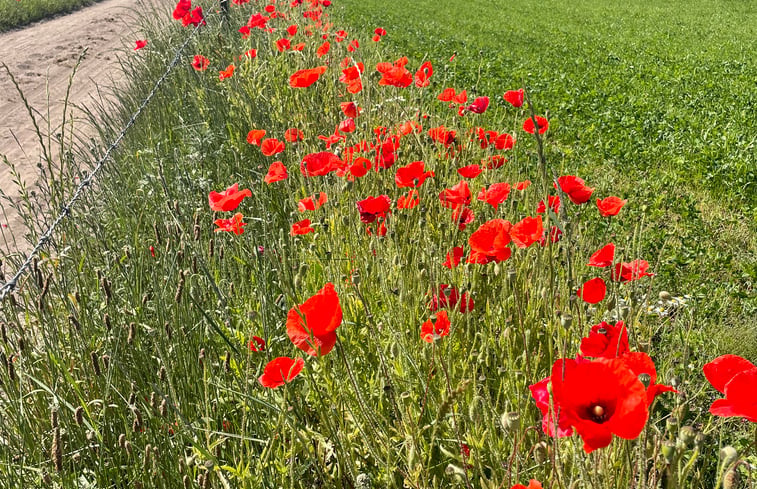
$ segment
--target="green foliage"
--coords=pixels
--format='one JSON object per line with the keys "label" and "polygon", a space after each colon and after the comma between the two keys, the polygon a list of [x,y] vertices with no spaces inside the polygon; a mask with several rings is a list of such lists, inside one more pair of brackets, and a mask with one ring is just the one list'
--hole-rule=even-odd
{"label": "green foliage", "polygon": [[6,31],[13,28],[20,27],[35,21],[44,19],[57,14],[66,13],[77,9],[81,7],[93,4],[97,0],[0,0],[0,32]]}

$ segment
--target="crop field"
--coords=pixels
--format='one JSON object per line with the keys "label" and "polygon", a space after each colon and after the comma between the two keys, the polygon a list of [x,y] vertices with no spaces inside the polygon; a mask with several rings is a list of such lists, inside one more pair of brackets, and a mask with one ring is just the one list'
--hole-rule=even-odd
{"label": "crop field", "polygon": [[[580,488],[752,488],[757,482],[757,296],[757,217],[755,135],[755,8],[750,2],[626,4],[605,0],[492,6],[492,2],[331,0],[234,2],[228,12],[182,0],[169,8],[145,5],[134,49],[122,58],[128,89],[90,114],[107,143],[127,123],[174,58],[178,60],[111,160],[0,310],[0,487],[397,488],[575,489]],[[44,197],[57,211],[89,172],[78,163],[102,155],[103,145],[61,149],[62,164],[42,164]],[[1,264],[6,279],[22,260],[11,254]],[[26,212],[32,232],[39,217]]]}
{"label": "crop field", "polygon": [[32,22],[39,20],[58,14],[69,12],[83,6],[92,4],[96,0],[0,0],[0,32],[23,26]]}

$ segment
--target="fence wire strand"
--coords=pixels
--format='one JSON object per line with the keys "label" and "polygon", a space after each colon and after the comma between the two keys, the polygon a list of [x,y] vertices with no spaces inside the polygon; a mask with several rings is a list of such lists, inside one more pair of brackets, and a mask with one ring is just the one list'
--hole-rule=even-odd
{"label": "fence wire strand", "polygon": [[138,117],[151,101],[161,85],[180,61],[183,51],[203,24],[199,24],[195,27],[175,53],[173,58],[162,75],[156,82],[150,92],[130,118],[89,174],[78,185],[71,197],[53,222],[41,236],[25,260],[10,280],[0,287],[0,304],[11,293],[16,289],[19,280],[28,270],[34,259],[48,243],[52,237],[55,230],[70,213],[73,206],[89,186],[115,150],[124,138],[129,129],[134,125]]}

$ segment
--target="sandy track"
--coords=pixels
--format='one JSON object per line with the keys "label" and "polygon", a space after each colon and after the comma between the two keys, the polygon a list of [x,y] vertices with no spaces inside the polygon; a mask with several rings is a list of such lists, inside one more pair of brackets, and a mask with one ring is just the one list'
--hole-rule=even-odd
{"label": "sandy track", "polygon": [[[111,87],[118,77],[117,55],[129,53],[128,48],[138,37],[130,23],[137,5],[137,0],[106,0],[93,6],[65,15],[31,25],[23,29],[0,34],[0,61],[6,63],[21,87],[31,106],[46,116],[48,112],[48,96],[51,133],[55,134],[61,123],[64,99],[72,69],[84,48],[88,51],[77,72],[70,94],[70,103],[76,106],[92,105],[92,98],[97,95],[96,85]],[[16,165],[29,187],[38,180],[39,142],[26,109],[5,70],[0,67],[0,152]],[[19,216],[6,206],[6,216],[0,215],[0,257],[5,249],[7,240],[11,251],[29,249],[22,237],[26,230]],[[0,164],[0,189],[17,198],[18,192],[7,167]],[[43,133],[47,133],[47,122],[37,117]],[[88,131],[84,124],[80,123],[74,127],[75,132]],[[74,111],[74,117],[81,117],[81,111]],[[11,235],[15,237],[16,245],[12,240]]]}

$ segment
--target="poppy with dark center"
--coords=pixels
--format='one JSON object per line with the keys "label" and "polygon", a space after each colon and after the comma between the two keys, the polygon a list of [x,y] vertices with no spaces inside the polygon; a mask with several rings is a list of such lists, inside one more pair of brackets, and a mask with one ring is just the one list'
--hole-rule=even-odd
{"label": "poppy with dark center", "polygon": [[208,68],[210,63],[209,59],[201,55],[195,55],[192,64],[193,68],[197,71],[204,71]]}
{"label": "poppy with dark center", "polygon": [[657,396],[665,392],[679,393],[674,387],[656,383],[657,377],[656,369],[654,363],[647,353],[641,352],[628,352],[620,358],[626,365],[642,382],[646,386],[647,402],[647,406],[650,407]]}
{"label": "poppy with dark center", "polygon": [[276,161],[271,164],[267,173],[264,177],[264,181],[267,185],[275,182],[284,180],[288,178],[287,170],[284,164],[280,161]]}
{"label": "poppy with dark center", "polygon": [[289,128],[284,132],[284,137],[287,142],[295,142],[300,141],[304,139],[304,133],[300,130],[296,128]]}
{"label": "poppy with dark center", "polygon": [[237,235],[241,235],[244,231],[244,227],[247,223],[243,222],[243,213],[235,213],[233,217],[228,219],[218,219],[213,222],[219,227],[215,229],[215,232],[219,232],[223,231],[228,232],[232,232]]}
{"label": "poppy with dark center", "polygon": [[263,374],[258,379],[259,383],[264,387],[269,388],[276,388],[287,383],[292,381],[302,370],[304,366],[304,360],[301,358],[294,359],[287,357],[277,357],[269,362],[264,368]]}
{"label": "poppy with dark center", "polygon": [[315,195],[310,196],[306,198],[302,199],[298,202],[298,208],[299,212],[314,211],[318,209],[324,205],[328,200],[326,192],[320,192],[317,199]]}
{"label": "poppy with dark center", "polygon": [[627,328],[622,320],[613,325],[603,321],[592,326],[589,335],[581,340],[580,347],[580,351],[583,356],[598,358],[616,358],[630,352]]}
{"label": "poppy with dark center", "polygon": [[478,164],[473,164],[457,169],[457,172],[461,177],[471,179],[476,177],[481,174],[482,170]]}
{"label": "poppy with dark center", "polygon": [[434,322],[430,319],[426,320],[422,325],[420,335],[423,340],[429,343],[432,343],[436,340],[448,335],[449,333],[451,324],[448,317],[447,312],[443,310],[436,314],[436,321]]}
{"label": "poppy with dark center", "polygon": [[615,247],[614,243],[609,243],[590,256],[589,262],[587,266],[599,267],[602,268],[610,266],[613,264],[615,252]]}
{"label": "poppy with dark center", "polygon": [[438,195],[442,206],[453,209],[460,206],[468,206],[471,202],[471,193],[467,182],[463,180],[451,188],[445,189]]}
{"label": "poppy with dark center", "polygon": [[524,102],[524,89],[519,89],[517,90],[510,90],[504,93],[503,98],[514,107],[518,108],[522,106]]}
{"label": "poppy with dark center", "polygon": [[223,212],[232,211],[236,209],[245,197],[252,197],[251,190],[248,189],[238,190],[238,183],[235,183],[222,192],[211,191],[208,196],[208,199],[211,210]]}
{"label": "poppy with dark center", "polygon": [[300,221],[293,223],[290,230],[290,236],[305,235],[316,231],[311,227],[311,223],[310,219],[305,219]]}
{"label": "poppy with dark center", "polygon": [[710,407],[709,412],[713,415],[721,417],[742,417],[749,421],[757,423],[757,376],[757,367],[749,361],[736,355],[727,354],[717,358],[703,367],[704,375],[713,387],[725,396],[725,398],[715,400]]}
{"label": "poppy with dark center", "polygon": [[621,359],[607,359],[601,358],[590,362],[580,362],[570,359],[559,359],[553,364],[551,376],[552,393],[555,407],[565,419],[583,439],[585,452],[589,453],[596,449],[608,446],[612,441],[613,435],[629,440],[637,438],[643,429],[648,417],[646,388],[633,371]]}
{"label": "poppy with dark center", "polygon": [[261,144],[261,151],[264,156],[272,156],[279,153],[283,152],[285,149],[285,143],[274,138],[268,138],[263,140]]}
{"label": "poppy with dark center", "polygon": [[460,293],[456,287],[445,284],[439,284],[437,291],[432,297],[429,303],[429,310],[433,312],[445,308],[454,309],[457,307],[461,313],[466,313],[473,310],[475,305],[473,299],[469,297],[466,292]]}
{"label": "poppy with dark center", "polygon": [[471,249],[471,253],[468,259],[468,263],[474,263],[485,264],[492,261],[499,262],[506,260],[511,257],[511,249],[507,246],[511,242],[510,231],[512,226],[510,222],[500,219],[493,219],[483,224],[475,231],[470,235],[468,243]]}
{"label": "poppy with dark center", "polygon": [[395,175],[395,183],[399,188],[412,187],[419,187],[424,183],[427,178],[434,177],[434,171],[425,171],[425,163],[422,161],[414,161],[405,166],[398,168]]}
{"label": "poppy with dark center", "polygon": [[541,215],[534,218],[529,216],[523,219],[511,227],[510,233],[513,243],[519,248],[526,248],[539,241],[543,235],[543,225]]}
{"label": "poppy with dark center", "polygon": [[344,162],[335,154],[327,151],[309,154],[304,157],[300,164],[300,168],[301,172],[305,177],[322,176],[339,169],[344,166]]}
{"label": "poppy with dark center", "polygon": [[655,274],[647,271],[649,268],[649,264],[646,260],[638,259],[628,263],[617,263],[611,275],[612,280],[622,282],[626,282],[638,280],[646,276],[654,276]]}
{"label": "poppy with dark center", "polygon": [[332,283],[327,283],[324,287],[302,304],[289,309],[286,322],[287,334],[296,347],[313,356],[326,355],[332,350],[337,340],[336,331],[342,321],[342,311],[338,296]]}
{"label": "poppy with dark center", "polygon": [[417,190],[410,190],[408,193],[401,196],[397,199],[397,209],[411,209],[419,205],[420,200],[419,198],[419,194]]}
{"label": "poppy with dark center", "polygon": [[571,175],[559,177],[556,183],[553,183],[554,188],[560,188],[569,198],[573,203],[579,205],[587,202],[590,198],[595,188],[593,188],[586,186],[584,180],[579,177]]}
{"label": "poppy with dark center", "polygon": [[606,295],[606,285],[604,280],[600,277],[596,277],[584,283],[582,287],[578,289],[577,294],[580,297],[586,302],[592,304],[596,304],[602,301]]}
{"label": "poppy with dark center", "polygon": [[604,217],[616,216],[624,205],[628,202],[628,201],[615,196],[611,196],[604,199],[597,199],[597,206],[601,215]]}
{"label": "poppy with dark center", "polygon": [[509,183],[495,183],[486,188],[482,188],[477,197],[477,200],[486,202],[491,205],[497,210],[498,205],[502,204],[508,197],[511,189]]}
{"label": "poppy with dark center", "polygon": [[451,218],[453,222],[457,224],[459,231],[464,231],[468,225],[474,220],[475,216],[473,212],[469,207],[465,206],[459,206],[454,209]]}
{"label": "poppy with dark center", "polygon": [[[538,126],[538,130],[539,134],[543,134],[547,131],[548,127],[548,122],[545,118],[540,116],[536,116],[536,122]],[[526,133],[534,134],[536,126],[535,126],[533,118],[529,118],[524,121],[523,125],[523,129]]]}
{"label": "poppy with dark center", "polygon": [[289,85],[294,88],[306,88],[310,86],[314,83],[326,72],[327,68],[326,66],[319,66],[319,67],[308,69],[302,69],[292,74],[289,79]]}
{"label": "poppy with dark center", "polygon": [[391,212],[391,199],[386,195],[380,195],[377,197],[369,196],[367,198],[357,202],[357,207],[360,214],[360,221],[367,224],[373,223],[377,218],[385,218],[387,214]]}

